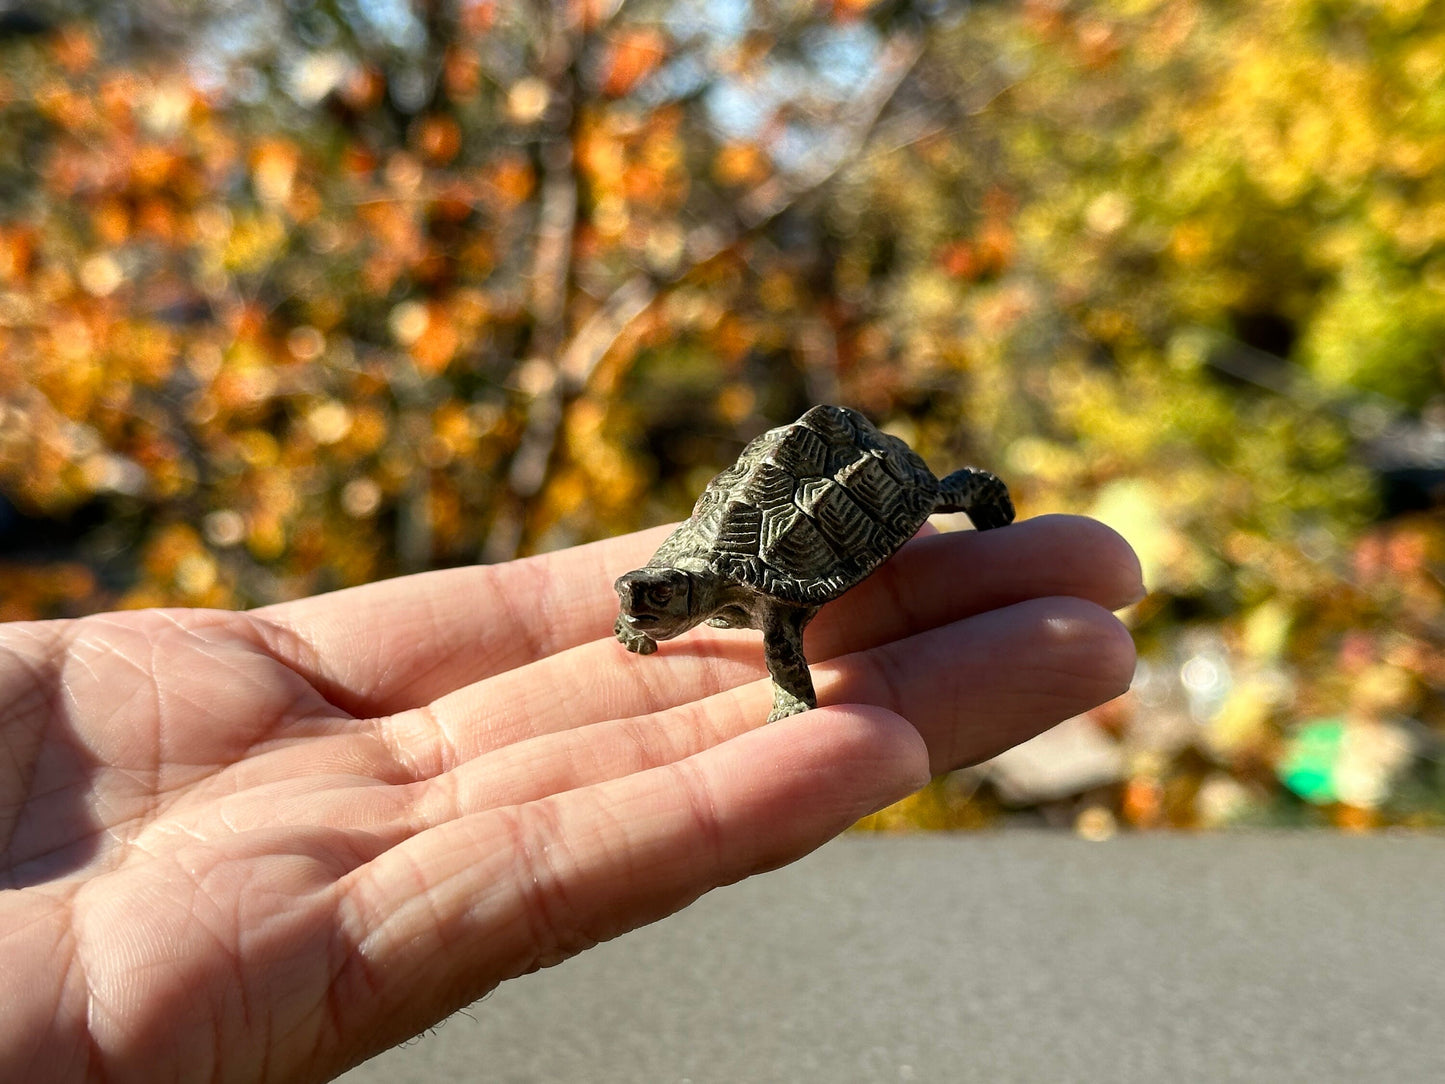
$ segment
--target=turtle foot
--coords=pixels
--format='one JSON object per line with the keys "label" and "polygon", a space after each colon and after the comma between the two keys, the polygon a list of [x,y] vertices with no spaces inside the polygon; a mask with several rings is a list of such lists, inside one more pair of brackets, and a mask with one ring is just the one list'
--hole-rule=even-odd
{"label": "turtle foot", "polygon": [[816,707],[816,703],[810,703],[775,685],[774,705],[767,721],[773,722],[783,718],[810,710]]}
{"label": "turtle foot", "polygon": [[657,651],[657,642],[644,634],[628,626],[620,614],[614,626],[614,633],[616,637],[628,651],[644,655],[651,654]]}

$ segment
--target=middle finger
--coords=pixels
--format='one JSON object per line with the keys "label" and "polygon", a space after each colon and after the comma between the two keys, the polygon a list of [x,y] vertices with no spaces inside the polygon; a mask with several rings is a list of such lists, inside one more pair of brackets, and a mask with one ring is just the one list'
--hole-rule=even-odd
{"label": "middle finger", "polygon": [[[1053,597],[994,611],[867,651],[847,655],[817,667],[821,701],[826,704],[875,704],[904,716],[918,728],[928,746],[935,774],[983,760],[1121,692],[1133,671],[1133,644],[1119,622],[1095,605],[1075,599]],[[664,710],[536,736],[466,762],[440,776],[422,781],[414,792],[417,823],[422,826],[485,808],[519,804],[681,760],[762,725],[771,699],[766,682],[752,682]]]}

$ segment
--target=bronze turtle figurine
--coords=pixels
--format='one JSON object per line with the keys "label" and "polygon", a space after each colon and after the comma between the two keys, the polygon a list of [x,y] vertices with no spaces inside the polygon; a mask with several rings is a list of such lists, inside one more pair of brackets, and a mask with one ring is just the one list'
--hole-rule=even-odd
{"label": "bronze turtle figurine", "polygon": [[1015,514],[1007,489],[993,473],[967,467],[939,480],[906,442],[880,431],[856,410],[818,404],[793,423],[770,430],[748,443],[735,464],[711,480],[687,519],[663,543],[646,566],[621,576],[615,583],[622,607],[613,631],[628,650],[644,654],[704,621],[715,627],[760,629],[775,692],[771,721],[818,706],[803,648],[803,631],[818,609],[860,582],[902,546],[933,513],[963,511],[980,531],[1010,524]]}

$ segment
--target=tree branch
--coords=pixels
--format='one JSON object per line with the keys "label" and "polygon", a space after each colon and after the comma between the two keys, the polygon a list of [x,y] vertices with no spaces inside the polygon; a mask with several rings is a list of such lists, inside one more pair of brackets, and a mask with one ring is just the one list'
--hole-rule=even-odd
{"label": "tree branch", "polygon": [[[542,175],[535,248],[530,278],[529,306],[533,320],[528,354],[534,359],[553,360],[562,348],[566,333],[566,305],[572,273],[573,247],[579,198],[574,156],[577,86],[577,63],[582,46],[577,6],[539,0],[537,8],[545,37],[540,47],[541,72],[549,91],[545,130],[539,139],[538,154]],[[509,498],[501,501],[484,547],[484,559],[496,561],[514,557],[522,536],[523,503],[540,491],[560,425],[560,400],[545,392],[533,399],[524,430],[508,471]]]}
{"label": "tree branch", "polygon": [[[811,168],[769,178],[739,201],[736,225],[726,230],[709,225],[694,230],[688,239],[682,264],[663,276],[640,272],[623,282],[558,351],[555,381],[533,400],[525,433],[512,459],[508,480],[514,493],[524,500],[540,492],[556,449],[567,405],[584,392],[595,370],[625,334],[668,287],[678,284],[702,265],[762,230],[784,211],[823,186],[861,153],[886,107],[923,53],[921,40],[910,35],[898,35],[885,46],[872,85],[847,108],[852,119],[843,132],[837,153]],[[514,557],[521,532],[509,546],[501,537],[488,538],[487,556],[494,561]]]}

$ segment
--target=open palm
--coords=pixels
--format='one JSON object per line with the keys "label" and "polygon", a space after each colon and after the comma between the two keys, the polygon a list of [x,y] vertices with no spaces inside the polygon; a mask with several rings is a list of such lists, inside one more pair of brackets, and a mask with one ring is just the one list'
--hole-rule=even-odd
{"label": "open palm", "polygon": [[1110,612],[1140,594],[1138,562],[1115,534],[1087,520],[1049,516],[993,532],[921,537],[817,620],[807,638],[822,709],[763,726],[771,697],[756,634],[700,629],[643,659],[612,640],[613,578],[646,559],[664,533],[654,531],[516,563],[424,574],[247,613],[169,610],[0,626],[0,973],[0,1080],[322,1080],[414,1034],[511,977],[548,965],[682,907],[707,890],[795,859],[938,772],[985,758],[1123,690],[1133,669],[1132,642]]}

